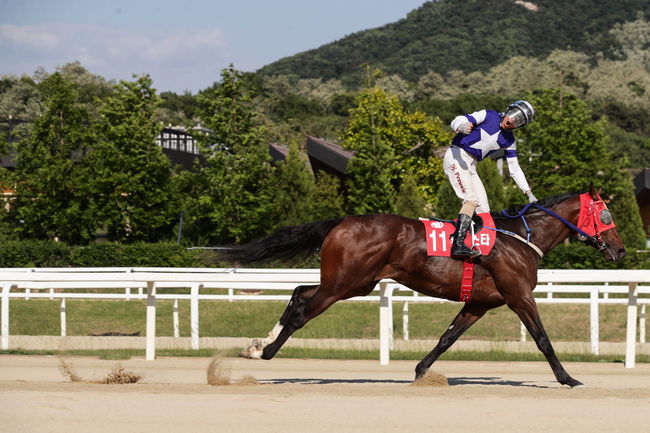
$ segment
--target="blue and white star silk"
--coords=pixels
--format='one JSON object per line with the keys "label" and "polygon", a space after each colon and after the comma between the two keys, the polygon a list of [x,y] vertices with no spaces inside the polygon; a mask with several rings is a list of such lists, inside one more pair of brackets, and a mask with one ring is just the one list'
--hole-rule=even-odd
{"label": "blue and white star silk", "polygon": [[498,112],[491,110],[482,110],[471,114],[458,117],[464,121],[471,121],[474,127],[471,133],[466,135],[458,133],[453,140],[453,144],[463,149],[479,161],[480,161],[490,154],[501,149],[506,149],[506,157],[513,158],[517,157],[515,139],[513,133],[508,130],[501,130],[500,127],[501,118]]}
{"label": "blue and white star silk", "polygon": [[458,133],[453,140],[453,145],[461,148],[479,161],[497,150],[504,149],[507,163],[510,174],[520,189],[524,192],[528,192],[530,188],[518,162],[514,134],[509,130],[501,130],[500,127],[501,118],[498,112],[491,110],[481,110],[473,113],[457,117],[452,121],[451,126],[454,131],[458,130],[459,125],[468,121],[472,123],[473,127],[472,131],[466,135]]}

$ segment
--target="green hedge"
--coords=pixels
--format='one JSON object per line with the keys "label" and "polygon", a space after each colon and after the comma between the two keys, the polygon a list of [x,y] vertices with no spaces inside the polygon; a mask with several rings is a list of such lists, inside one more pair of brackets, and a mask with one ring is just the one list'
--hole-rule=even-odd
{"label": "green hedge", "polygon": [[606,259],[603,255],[593,248],[581,243],[572,242],[567,245],[561,244],[548,253],[541,261],[540,268],[545,269],[650,269],[650,251],[637,251],[628,249],[626,257],[618,262],[615,263]]}
{"label": "green hedge", "polygon": [[133,244],[103,243],[93,244],[86,246],[69,246],[61,242],[45,241],[11,241],[0,244],[0,267],[205,267],[210,266],[210,254],[200,250],[190,250],[172,243],[139,243]]}
{"label": "green hedge", "polygon": [[[0,267],[205,267],[218,266],[211,252],[203,250],[190,250],[173,243],[138,243],[134,244],[104,243],[93,244],[86,246],[69,246],[61,242],[45,241],[8,241],[0,244]],[[650,252],[628,251],[628,255],[617,264],[607,260],[594,249],[583,244],[573,242],[568,245],[560,245],[546,255],[542,260],[539,268],[548,269],[650,269]],[[317,259],[311,257],[311,260],[300,263],[299,267],[318,267]]]}

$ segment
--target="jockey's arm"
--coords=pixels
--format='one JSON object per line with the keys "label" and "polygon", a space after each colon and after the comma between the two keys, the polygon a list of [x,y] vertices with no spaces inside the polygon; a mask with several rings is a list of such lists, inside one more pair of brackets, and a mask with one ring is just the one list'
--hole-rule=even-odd
{"label": "jockey's arm", "polygon": [[481,123],[485,120],[487,114],[487,110],[481,110],[469,114],[457,116],[451,123],[451,128],[454,132],[459,133],[468,134],[473,128],[475,126]]}
{"label": "jockey's arm", "polygon": [[520,166],[518,162],[516,151],[506,150],[506,159],[510,175],[523,193],[527,194],[530,192],[530,188],[523,171]]}

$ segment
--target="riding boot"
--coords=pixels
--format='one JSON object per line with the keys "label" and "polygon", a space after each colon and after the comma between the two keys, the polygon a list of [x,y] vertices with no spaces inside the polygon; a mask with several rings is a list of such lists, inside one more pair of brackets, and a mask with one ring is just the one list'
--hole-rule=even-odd
{"label": "riding boot", "polygon": [[459,259],[470,259],[481,255],[480,251],[471,249],[465,245],[465,239],[471,223],[471,217],[465,214],[459,214],[456,226],[456,231],[453,235],[452,246],[450,254],[452,258]]}

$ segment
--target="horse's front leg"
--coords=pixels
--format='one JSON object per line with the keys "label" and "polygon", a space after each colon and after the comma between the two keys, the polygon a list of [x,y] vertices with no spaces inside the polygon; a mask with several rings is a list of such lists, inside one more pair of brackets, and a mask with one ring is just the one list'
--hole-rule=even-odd
{"label": "horse's front leg", "polygon": [[543,326],[532,291],[512,301],[507,302],[508,307],[513,310],[524,324],[536,343],[539,350],[543,353],[551,367],[556,378],[559,383],[572,387],[581,386],[582,383],[572,378],[566,371],[555,354],[555,353],[549,338]]}
{"label": "horse's front leg", "polygon": [[477,305],[470,303],[464,306],[454,319],[451,324],[443,334],[434,348],[426,357],[419,362],[415,369],[416,379],[424,376],[430,367],[466,330],[483,316],[486,311],[496,306]]}

